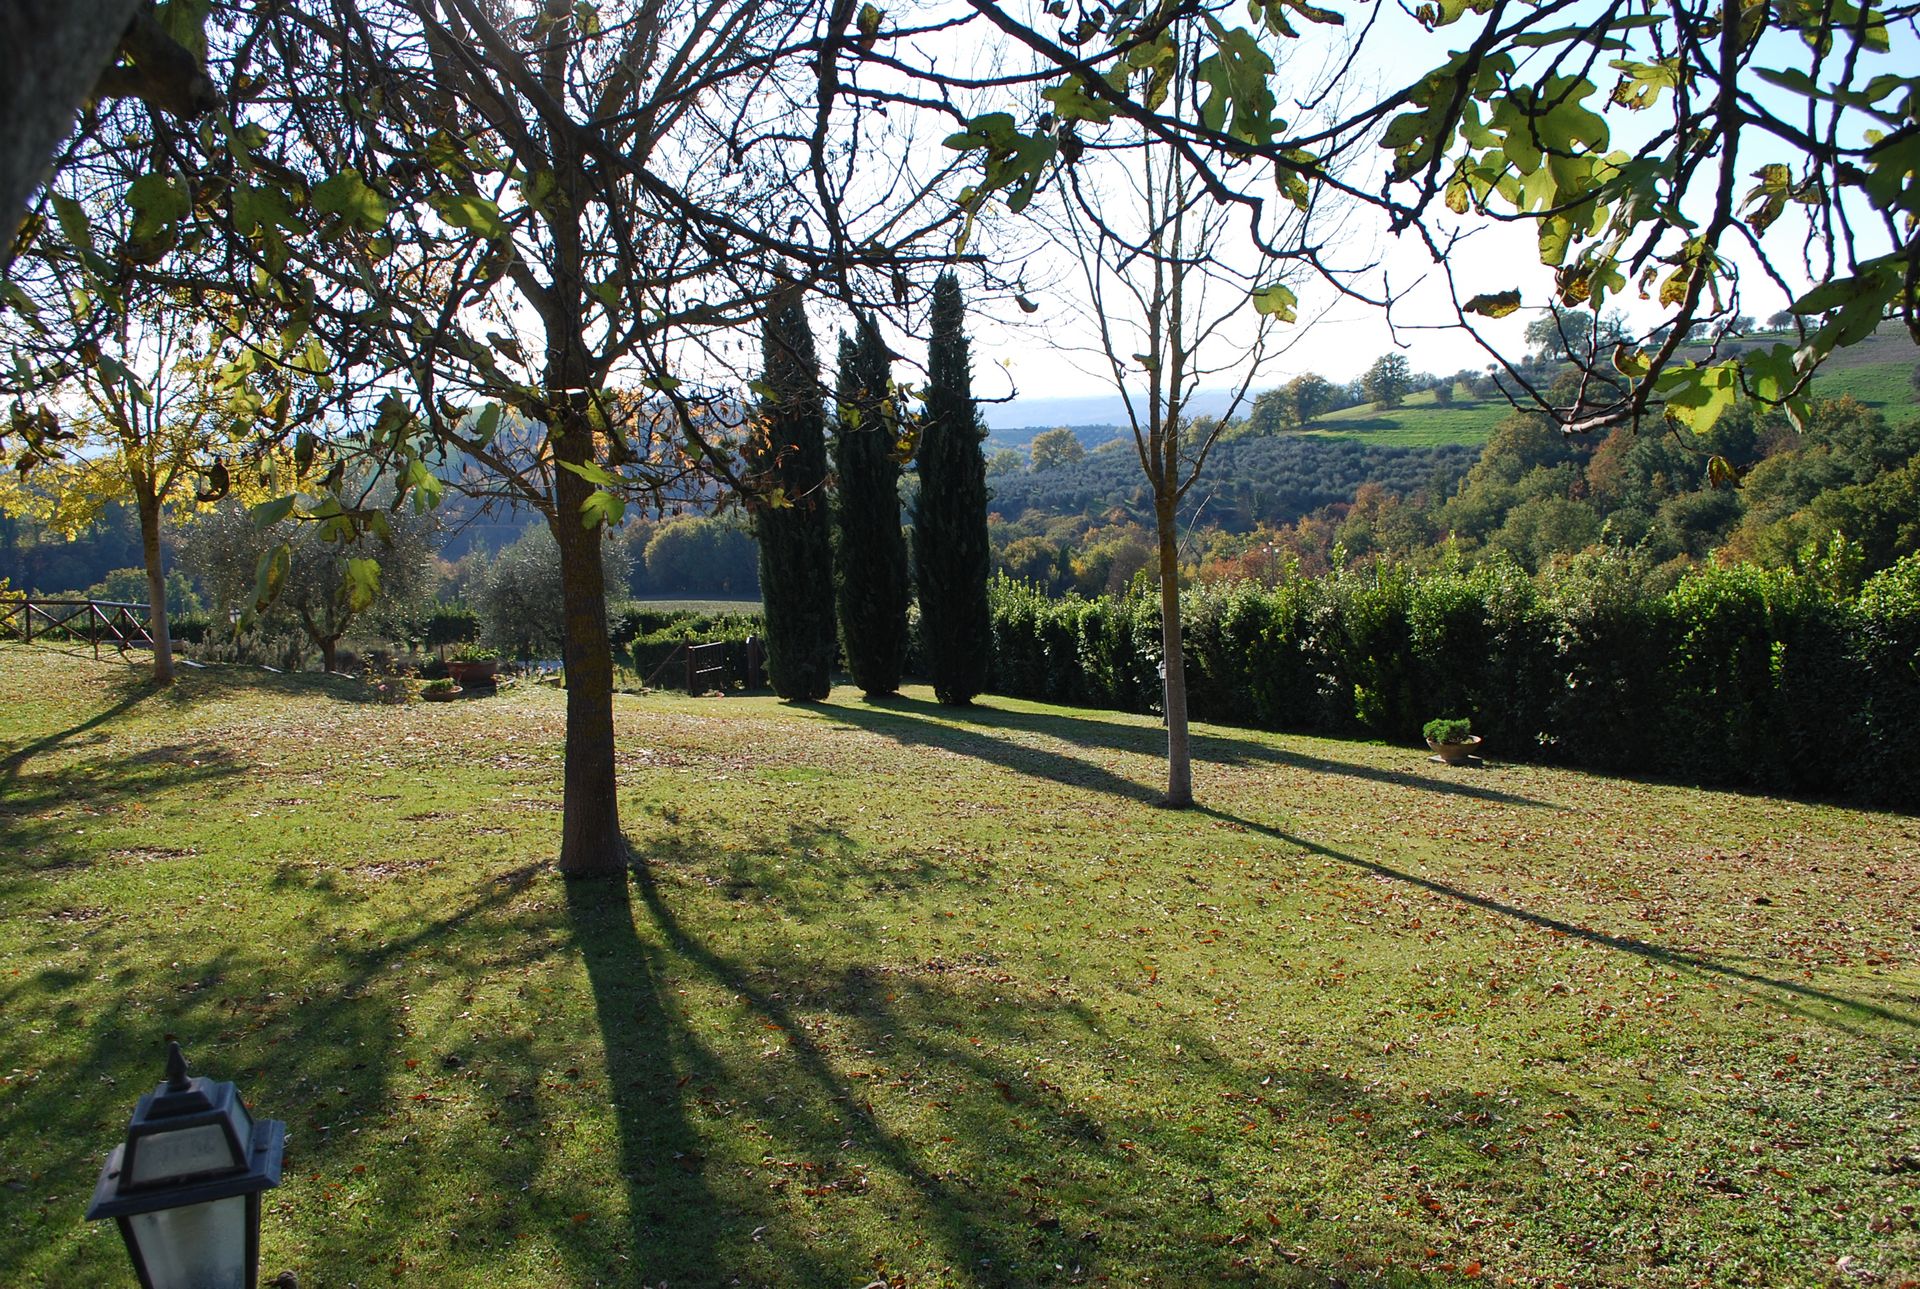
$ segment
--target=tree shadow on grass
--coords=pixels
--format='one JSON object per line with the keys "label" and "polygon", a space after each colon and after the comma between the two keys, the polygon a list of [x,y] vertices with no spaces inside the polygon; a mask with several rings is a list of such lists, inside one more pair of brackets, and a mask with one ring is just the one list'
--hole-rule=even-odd
{"label": "tree shadow on grass", "polygon": [[[1162,798],[1156,790],[1084,760],[1004,737],[1010,733],[1051,737],[1080,748],[1098,747],[1151,759],[1165,756],[1165,734],[1156,727],[1090,716],[1027,712],[978,704],[950,708],[923,699],[894,696],[883,700],[820,707],[819,715],[882,734],[904,744],[936,746],[1072,786],[1085,787],[1152,803]],[[1234,766],[1265,764],[1500,804],[1555,810],[1564,808],[1553,803],[1448,778],[1391,770],[1285,750],[1261,741],[1195,731],[1190,744],[1194,762]]]}
{"label": "tree shadow on grass", "polygon": [[102,729],[114,723],[160,691],[149,683],[123,683],[121,695],[112,704],[73,726],[42,736],[0,757],[0,801],[12,795],[14,785],[29,761],[81,741],[83,736],[91,736],[85,741],[102,742],[108,737]]}
{"label": "tree shadow on grass", "polygon": [[1378,876],[1415,887],[1484,911],[1669,967],[1730,980],[1742,992],[1825,1025],[1857,1031],[1812,1007],[1795,1004],[1791,999],[1833,1008],[1860,1021],[1881,1021],[1910,1028],[1920,1028],[1920,1017],[1816,988],[1804,983],[1750,971],[1705,955],[1598,930],[1533,911],[1432,878],[1405,871],[1315,842],[1280,828],[1203,805],[1196,808],[1199,813]]}
{"label": "tree shadow on grass", "polygon": [[[99,846],[87,840],[75,821],[88,824],[100,816],[117,816],[124,825],[123,809],[173,791],[212,787],[243,774],[246,765],[227,748],[204,740],[150,748],[113,762],[20,774],[24,756],[11,774],[0,775],[0,902],[27,893],[29,889],[96,866],[100,861]],[[163,862],[186,858],[190,853],[167,845],[162,838],[141,838],[136,845],[111,853],[112,858],[129,862]],[[69,741],[82,726],[39,742]]]}
{"label": "tree shadow on grass", "polygon": [[[1377,1266],[1380,1248],[1319,1209],[1321,1167],[1282,1125],[1352,1113],[1422,1124],[1441,1111],[1328,1073],[1325,1066],[1250,1067],[1168,1012],[1142,1026],[1104,1022],[1065,979],[1045,978],[1026,954],[957,947],[922,961],[892,953],[826,909],[801,916],[831,934],[792,941],[763,929],[787,910],[754,910],[759,927],[724,948],[698,927],[728,915],[728,901],[693,870],[711,861],[679,853],[686,839],[667,834],[638,849],[631,885],[600,880],[569,885],[569,916],[586,963],[607,1056],[632,1215],[635,1273],[650,1283],[858,1284],[901,1276],[980,1286],[1122,1282],[1154,1267],[1175,1283],[1340,1284],[1306,1252],[1281,1253],[1275,1236],[1326,1235],[1345,1266]],[[1238,1198],[1277,1175],[1302,1206],[1279,1218]],[[1105,1064],[1109,1097],[1091,1095],[1086,1076]],[[748,1035],[744,1042],[699,1037],[721,1030]],[[1402,1233],[1396,1247],[1420,1249],[1426,1240]],[[1297,1179],[1286,1159],[1300,1152]]]}
{"label": "tree shadow on grass", "polygon": [[[790,1107],[780,1123],[783,1160],[774,1158],[770,1190],[819,1200],[866,1194],[878,1171],[920,1212],[919,1230],[938,1239],[939,1258],[965,1283],[988,1285],[1042,1283],[1055,1278],[1042,1272],[1063,1259],[1086,1259],[1057,1221],[1048,1222],[1033,1197],[1009,1197],[984,1190],[966,1170],[931,1162],[924,1142],[911,1141],[877,1110],[864,1082],[872,1069],[849,1070],[848,1056],[868,1067],[896,1035],[912,1035],[915,1065],[970,1071],[979,1086],[1009,1088],[1019,1072],[994,1060],[995,1047],[978,1038],[997,1023],[989,1016],[971,1020],[972,1044],[954,1028],[953,1008],[944,1001],[930,1004],[926,987],[856,965],[759,961],[724,954],[683,925],[648,861],[660,859],[657,846],[635,866],[633,886],[667,953],[742,1001],[783,1047],[779,1071],[713,1068],[704,1071],[748,1105],[757,1101]],[[853,1263],[829,1266],[801,1228],[826,1204],[791,1208],[784,1202],[768,1205],[766,1237],[779,1263],[779,1284],[853,1283],[882,1269]],[[850,1051],[831,1045],[815,1015],[822,1006],[876,1046]],[[1011,1150],[1014,1142],[978,1131],[953,1153]],[[1022,1224],[1034,1233],[1024,1247],[1011,1243],[1008,1229]],[[623,1001],[596,981],[596,996],[610,998],[618,1015]],[[645,1142],[657,1129],[643,1123],[631,1135]],[[957,1145],[962,1124],[952,1123],[944,1143]],[[1008,1221],[1007,1204],[1035,1213]],[[917,1045],[939,1033],[941,1050]],[[1097,1127],[1079,1130],[1097,1141]]]}

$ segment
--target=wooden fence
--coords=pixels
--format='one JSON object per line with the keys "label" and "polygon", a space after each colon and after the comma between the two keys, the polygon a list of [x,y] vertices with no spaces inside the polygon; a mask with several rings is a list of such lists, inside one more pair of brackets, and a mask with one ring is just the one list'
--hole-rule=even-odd
{"label": "wooden fence", "polygon": [[96,659],[103,642],[123,653],[130,648],[152,648],[149,605],[87,599],[41,598],[30,596],[0,599],[0,638],[16,637],[30,643],[37,639],[90,643]]}
{"label": "wooden fence", "polygon": [[[653,686],[677,664],[683,673],[686,691],[691,695],[728,690],[731,680],[738,678],[750,689],[764,684],[764,655],[759,640],[750,637],[743,645],[725,642],[695,643],[689,639],[673,647],[645,679],[643,684]],[[736,651],[742,655],[737,677],[734,656]]]}

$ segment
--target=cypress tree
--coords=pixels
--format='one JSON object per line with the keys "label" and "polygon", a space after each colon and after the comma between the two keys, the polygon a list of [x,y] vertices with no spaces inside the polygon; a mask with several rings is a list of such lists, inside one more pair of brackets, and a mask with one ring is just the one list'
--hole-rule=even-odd
{"label": "cypress tree", "polygon": [[986,516],[985,461],[980,447],[984,433],[971,392],[969,342],[963,330],[964,306],[956,277],[946,272],[935,282],[930,323],[929,378],[918,459],[920,487],[914,526],[914,550],[919,580],[922,638],[926,663],[938,700],[944,704],[963,705],[984,689],[992,634],[987,594],[990,553]]}
{"label": "cypress tree", "polygon": [[775,301],[762,324],[766,390],[746,446],[747,463],[759,485],[752,503],[764,605],[767,674],[776,694],[789,701],[814,702],[828,697],[835,646],[831,544],[826,497],[825,419],[814,343],[800,292],[790,290]]}
{"label": "cypress tree", "polygon": [[836,421],[832,448],[838,491],[835,519],[834,574],[841,643],[855,683],[872,699],[893,693],[899,689],[908,643],[909,570],[898,499],[901,447],[897,411],[890,392],[890,357],[875,322],[869,316],[858,321],[857,340],[840,336]]}

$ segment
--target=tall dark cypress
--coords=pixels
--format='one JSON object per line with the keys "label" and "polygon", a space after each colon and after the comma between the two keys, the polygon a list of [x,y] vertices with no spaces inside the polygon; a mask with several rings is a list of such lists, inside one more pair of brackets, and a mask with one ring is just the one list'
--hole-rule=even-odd
{"label": "tall dark cypress", "polygon": [[767,637],[766,666],[770,683],[779,696],[790,701],[817,702],[829,695],[835,646],[831,546],[826,489],[825,419],[816,352],[800,292],[784,293],[770,308],[762,329],[767,395],[760,405],[746,449],[747,462],[758,484],[753,505]]}
{"label": "tall dark cypress", "polygon": [[923,652],[937,698],[944,704],[963,705],[984,689],[992,639],[987,593],[990,553],[986,514],[987,494],[981,442],[985,435],[972,394],[969,343],[964,331],[964,307],[957,279],[949,272],[935,282],[930,323],[929,378],[918,460],[920,487],[914,526],[914,551],[919,581]]}
{"label": "tall dark cypress", "polygon": [[840,336],[836,419],[832,446],[838,493],[835,509],[835,581],[841,642],[852,678],[870,699],[898,691],[908,649],[909,568],[898,497],[901,451],[899,417],[891,394],[889,353],[873,319],[859,319],[856,340]]}

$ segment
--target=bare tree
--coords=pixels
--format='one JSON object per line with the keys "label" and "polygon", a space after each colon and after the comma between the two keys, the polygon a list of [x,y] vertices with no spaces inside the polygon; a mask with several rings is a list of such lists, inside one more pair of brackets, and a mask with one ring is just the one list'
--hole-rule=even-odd
{"label": "bare tree", "polygon": [[[1179,527],[1183,503],[1198,482],[1223,428],[1242,404],[1271,347],[1276,319],[1292,316],[1293,294],[1254,253],[1232,205],[1211,199],[1201,176],[1172,148],[1131,122],[1118,121],[1085,144],[1078,163],[1064,167],[1052,224],[1058,243],[1075,257],[1089,315],[1097,332],[1098,361],[1124,402],[1136,452],[1153,498],[1162,630],[1163,707],[1168,736],[1166,805],[1183,808],[1193,804],[1180,602]],[[1220,380],[1230,381],[1231,397],[1219,419],[1197,418],[1188,411],[1196,391]],[[1191,95],[1195,82],[1191,50],[1181,50],[1168,70],[1170,95]],[[1301,236],[1307,223],[1301,211],[1291,230]]]}

